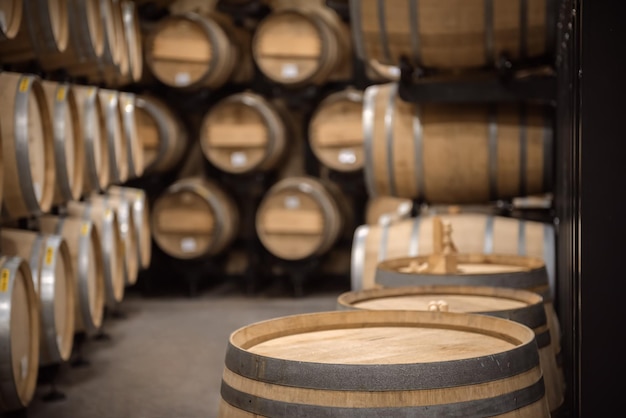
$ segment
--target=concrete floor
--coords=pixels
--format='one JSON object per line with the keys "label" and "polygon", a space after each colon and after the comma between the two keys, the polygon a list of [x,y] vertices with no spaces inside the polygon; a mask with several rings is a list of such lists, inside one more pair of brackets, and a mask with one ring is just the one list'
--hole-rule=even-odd
{"label": "concrete floor", "polygon": [[234,286],[222,285],[216,288],[205,291],[195,298],[180,296],[144,297],[137,292],[127,295],[120,308],[127,316],[122,319],[108,318],[104,328],[111,340],[98,341],[90,338],[84,345],[83,354],[91,365],[81,368],[73,368],[68,364],[61,367],[56,385],[68,398],[59,402],[47,403],[41,399],[49,390],[49,385],[39,384],[36,396],[26,413],[29,418],[216,418],[220,396],[219,392],[225,352],[229,334],[237,328],[265,319],[294,314],[335,309],[336,298],[344,289],[338,288],[310,292],[302,298],[295,298],[283,289],[266,292],[253,296],[247,296]]}

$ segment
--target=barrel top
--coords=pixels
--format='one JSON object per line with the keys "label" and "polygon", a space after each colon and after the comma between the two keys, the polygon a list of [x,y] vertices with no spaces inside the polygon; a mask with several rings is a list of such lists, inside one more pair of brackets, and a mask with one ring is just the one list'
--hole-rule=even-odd
{"label": "barrel top", "polygon": [[[539,269],[545,268],[545,263],[538,258],[523,256],[503,254],[471,254],[458,254],[457,257],[459,271],[453,275],[484,275],[508,273],[527,272]],[[377,269],[383,271],[392,271],[396,273],[401,273],[419,275],[435,275],[437,274],[419,271],[421,266],[428,262],[428,256],[418,256],[416,257],[406,257],[386,260],[379,263]]]}
{"label": "barrel top", "polygon": [[230,336],[230,343],[254,354],[298,361],[345,364],[395,364],[435,362],[462,359],[498,353],[526,343],[533,339],[533,332],[523,326],[496,318],[456,313],[382,310],[384,311],[370,311],[328,312],[290,316],[256,323],[239,329]]}
{"label": "barrel top", "polygon": [[543,299],[540,295],[525,290],[480,286],[442,286],[418,286],[375,289],[347,292],[339,296],[337,301],[339,306],[349,308],[377,310],[429,310],[430,303],[443,301],[450,312],[481,313],[518,309],[542,303]]}

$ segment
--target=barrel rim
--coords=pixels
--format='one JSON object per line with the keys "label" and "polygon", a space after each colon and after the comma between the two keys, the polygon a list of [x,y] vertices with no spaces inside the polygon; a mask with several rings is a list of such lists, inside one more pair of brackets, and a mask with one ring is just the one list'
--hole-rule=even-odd
{"label": "barrel rim", "polygon": [[0,38],[4,38],[6,40],[11,40],[15,38],[18,34],[22,25],[23,13],[23,0],[16,0],[12,2],[14,11],[13,18],[5,28],[0,28]]}
{"label": "barrel rim", "polygon": [[[284,7],[275,11],[259,22],[251,41],[252,56],[257,66],[263,75],[274,82],[289,86],[296,86],[304,84],[319,77],[323,69],[323,57],[328,56],[328,43],[334,42],[327,35],[325,22],[316,14],[314,9],[293,7]],[[292,80],[276,77],[264,70],[259,58],[259,54],[257,46],[264,26],[270,21],[277,17],[281,17],[290,14],[295,15],[310,23],[314,28],[317,33],[320,43],[320,54],[317,60],[317,65],[314,71],[304,77],[300,76]]]}
{"label": "barrel rim", "polygon": [[28,355],[28,378],[24,386],[20,388],[15,387],[15,378],[13,369],[10,338],[11,333],[10,324],[11,319],[10,310],[1,313],[0,318],[3,323],[3,329],[8,330],[8,335],[0,336],[0,345],[7,347],[3,351],[10,355],[0,357],[0,367],[8,372],[8,380],[0,380],[0,390],[2,394],[3,402],[10,409],[20,409],[26,406],[34,396],[36,385],[39,363],[40,320],[37,307],[37,298],[30,269],[27,262],[20,257],[0,256],[0,262],[3,271],[8,269],[9,275],[7,292],[0,292],[0,306],[0,311],[8,310],[11,303],[14,285],[17,272],[23,277],[30,308],[29,322],[30,344]]}
{"label": "barrel rim", "polygon": [[[312,126],[325,106],[331,105],[346,100],[352,103],[359,103],[363,109],[364,99],[364,92],[351,87],[337,92],[334,92],[326,96],[317,106],[310,118],[307,132],[312,151],[318,160],[325,165],[343,172],[356,172],[362,170],[365,162],[364,159],[361,165],[351,167],[351,166],[340,163],[338,164],[334,162],[329,163],[327,159],[323,158],[320,151],[320,147],[312,134]],[[362,121],[362,116],[360,118]]]}
{"label": "barrel rim", "polygon": [[[230,334],[225,362],[226,368],[241,376],[268,383],[314,389],[337,390],[362,390],[362,381],[368,381],[368,390],[413,390],[441,388],[486,382],[515,375],[530,370],[539,364],[539,356],[534,332],[526,326],[509,320],[482,315],[423,311],[382,311],[339,311],[294,315],[266,320],[239,328]],[[288,360],[251,353],[249,348],[271,339],[302,333],[338,329],[377,327],[377,326],[420,327],[438,327],[478,333],[505,340],[514,345],[512,349],[489,355],[437,362],[411,363],[374,364],[323,363],[301,360]],[[519,360],[511,361],[510,355],[519,356]],[[258,374],[259,365],[263,365],[264,373]],[[407,377],[404,381],[399,381],[398,376]],[[508,334],[501,327],[506,325]],[[476,374],[472,369],[481,371]]]}
{"label": "barrel rim", "polygon": [[[162,83],[168,86],[180,89],[192,89],[202,85],[213,76],[216,70],[215,63],[220,55],[215,47],[217,43],[215,28],[218,24],[209,17],[205,17],[195,12],[187,12],[178,14],[171,15],[156,24],[147,37],[145,44],[145,55],[146,63],[153,75]],[[206,63],[206,69],[201,76],[185,85],[179,85],[163,79],[154,70],[154,60],[155,60],[153,48],[155,41],[161,30],[174,21],[185,21],[193,24],[200,28],[202,33],[206,39],[208,44],[211,48],[211,55],[209,59]],[[220,26],[219,30],[223,30]]]}
{"label": "barrel rim", "polygon": [[139,82],[143,73],[143,59],[141,39],[141,34],[139,28],[139,17],[135,3],[130,1],[123,1],[121,5],[122,19],[129,58],[129,73],[133,82]]}

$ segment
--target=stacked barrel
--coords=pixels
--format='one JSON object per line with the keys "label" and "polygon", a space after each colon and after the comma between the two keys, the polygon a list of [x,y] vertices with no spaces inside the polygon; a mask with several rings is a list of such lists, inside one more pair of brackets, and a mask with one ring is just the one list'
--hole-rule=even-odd
{"label": "stacked barrel", "polygon": [[138,131],[141,118],[137,111],[139,96],[118,89],[139,80],[142,73],[143,53],[137,11],[133,2],[121,0],[56,1],[25,0],[0,2],[0,53],[0,99],[3,112],[0,118],[0,199],[2,206],[0,237],[0,296],[3,300],[2,328],[0,413],[26,408],[33,397],[40,367],[57,365],[69,361],[73,352],[75,334],[94,335],[101,331],[106,309],[114,310],[123,299],[125,287],[135,284],[140,270],[149,267],[151,247],[147,196],[143,190],[127,186],[125,182],[142,177],[144,170],[144,145]]}

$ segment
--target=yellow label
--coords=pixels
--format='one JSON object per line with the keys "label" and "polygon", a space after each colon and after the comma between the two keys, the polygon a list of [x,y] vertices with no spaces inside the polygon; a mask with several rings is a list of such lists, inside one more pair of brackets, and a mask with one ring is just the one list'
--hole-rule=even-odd
{"label": "yellow label", "polygon": [[65,86],[60,86],[57,91],[56,100],[60,102],[64,101],[66,97],[67,91],[65,90],[67,90]]}
{"label": "yellow label", "polygon": [[89,88],[88,91],[88,95],[92,95],[95,91],[95,88],[91,87],[93,88]]}
{"label": "yellow label", "polygon": [[81,231],[81,235],[83,236],[87,236],[89,231],[90,224],[86,222],[82,224]]}
{"label": "yellow label", "polygon": [[107,218],[111,216],[111,209],[106,209],[105,213],[105,217]]}
{"label": "yellow label", "polygon": [[7,291],[9,286],[10,272],[8,269],[2,269],[2,271],[0,275],[0,292],[4,293],[5,292]]}
{"label": "yellow label", "polygon": [[54,253],[54,248],[49,246],[46,249],[45,259],[45,263],[48,267],[49,266],[52,264]]}
{"label": "yellow label", "polygon": [[23,77],[20,82],[19,87],[19,92],[26,92],[30,84],[30,79],[26,77]]}

